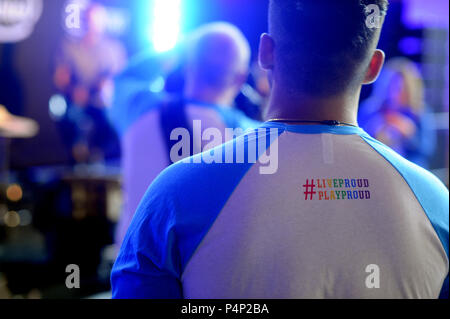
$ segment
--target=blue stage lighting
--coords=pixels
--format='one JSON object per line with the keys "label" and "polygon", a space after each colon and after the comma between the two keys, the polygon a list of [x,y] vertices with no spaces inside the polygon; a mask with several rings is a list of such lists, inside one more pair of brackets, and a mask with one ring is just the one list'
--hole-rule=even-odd
{"label": "blue stage lighting", "polygon": [[154,50],[159,53],[168,51],[175,47],[178,41],[181,29],[181,0],[153,0],[153,15],[150,30],[150,38],[153,44]]}

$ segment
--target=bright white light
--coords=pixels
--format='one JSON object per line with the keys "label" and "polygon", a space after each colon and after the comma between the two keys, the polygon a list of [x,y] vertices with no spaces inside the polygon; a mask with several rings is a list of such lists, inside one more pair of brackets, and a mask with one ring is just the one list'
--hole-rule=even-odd
{"label": "bright white light", "polygon": [[165,52],[170,50],[175,47],[179,37],[181,20],[181,0],[153,0],[153,16],[150,36],[153,43],[154,48],[156,52]]}
{"label": "bright white light", "polygon": [[49,110],[50,114],[53,118],[58,119],[64,116],[67,110],[67,103],[64,97],[63,96],[58,94],[51,97],[49,103]]}

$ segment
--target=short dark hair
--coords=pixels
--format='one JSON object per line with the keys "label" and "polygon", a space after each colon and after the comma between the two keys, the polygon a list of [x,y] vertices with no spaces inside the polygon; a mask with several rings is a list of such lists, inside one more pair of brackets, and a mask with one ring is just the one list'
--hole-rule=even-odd
{"label": "short dark hair", "polygon": [[332,96],[349,89],[355,88],[363,79],[363,68],[368,68],[371,49],[378,43],[381,25],[375,27],[367,23],[371,12],[368,6],[372,4],[378,6],[381,16],[380,23],[384,20],[388,7],[388,0],[271,0],[269,12],[269,32],[275,41],[277,62],[283,84],[304,94],[315,96]]}

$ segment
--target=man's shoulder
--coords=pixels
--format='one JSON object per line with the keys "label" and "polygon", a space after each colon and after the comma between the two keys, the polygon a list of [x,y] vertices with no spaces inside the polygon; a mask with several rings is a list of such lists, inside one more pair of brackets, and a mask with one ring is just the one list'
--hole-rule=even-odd
{"label": "man's shoulder", "polygon": [[411,186],[418,186],[422,189],[426,188],[429,195],[448,198],[448,190],[441,180],[429,171],[408,160],[384,144],[375,139],[374,139],[369,136],[362,136],[371,146],[393,166]]}
{"label": "man's shoulder", "polygon": [[362,137],[382,156],[396,169],[411,189],[422,208],[435,229],[445,248],[448,254],[449,211],[449,192],[446,186],[435,175],[421,167],[409,161],[382,143],[368,136]]}
{"label": "man's shoulder", "polygon": [[222,193],[228,193],[232,191],[243,177],[252,164],[250,163],[219,163],[215,162],[207,163],[204,159],[206,155],[210,156],[214,152],[226,149],[227,146],[233,145],[233,141],[215,148],[214,149],[185,159],[170,166],[164,170],[152,184],[149,191],[152,191],[161,196],[176,198],[180,200],[184,198],[188,201],[193,200],[198,197],[209,198],[218,196]]}
{"label": "man's shoulder", "polygon": [[[259,129],[257,130],[247,130],[246,133],[226,143],[194,156],[186,158],[166,168],[154,181],[147,192],[146,198],[158,199],[177,203],[177,213],[181,213],[192,207],[204,207],[209,211],[220,209],[221,205],[225,203],[253,166],[257,164],[259,156],[269,147],[272,141],[279,135],[269,134],[267,130]],[[266,138],[265,146],[256,142],[260,138]]]}

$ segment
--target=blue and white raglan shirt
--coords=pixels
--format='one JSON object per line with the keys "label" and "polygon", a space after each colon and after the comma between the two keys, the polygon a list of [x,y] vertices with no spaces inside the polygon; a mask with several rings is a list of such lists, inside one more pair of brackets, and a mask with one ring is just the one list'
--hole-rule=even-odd
{"label": "blue and white raglan shirt", "polygon": [[262,127],[213,150],[178,163],[165,170],[149,188],[134,217],[112,271],[113,298],[201,299],[294,298],[429,298],[448,297],[449,194],[445,186],[433,175],[403,158],[384,145],[372,138],[360,128],[266,123]]}

